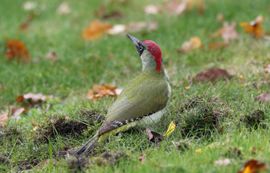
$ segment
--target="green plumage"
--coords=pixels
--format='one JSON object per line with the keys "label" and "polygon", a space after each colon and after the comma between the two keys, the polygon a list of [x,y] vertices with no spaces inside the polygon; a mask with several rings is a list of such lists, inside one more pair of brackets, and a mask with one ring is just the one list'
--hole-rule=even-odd
{"label": "green plumage", "polygon": [[88,156],[94,148],[97,143],[102,141],[110,136],[120,132],[124,131],[137,125],[138,121],[142,119],[147,116],[152,119],[152,115],[157,115],[162,116],[163,112],[162,110],[165,108],[170,96],[170,87],[167,75],[166,76],[165,69],[160,65],[157,71],[157,63],[153,55],[161,55],[160,47],[153,42],[149,41],[147,43],[151,44],[150,53],[146,46],[137,39],[129,35],[129,37],[133,42],[135,44],[141,59],[143,68],[142,72],[136,77],[128,83],[124,90],[121,94],[108,110],[107,117],[105,121],[96,134],[83,145],[80,149],[76,151],[76,155],[80,156],[84,154]]}
{"label": "green plumage", "polygon": [[108,112],[106,122],[117,120],[118,121],[122,121],[130,119],[134,119],[145,116],[158,111],[165,107],[169,98],[167,79],[165,79],[165,75],[162,72],[158,73],[154,71],[143,71],[142,73],[132,80],[130,82],[125,89],[118,98],[109,109]]}

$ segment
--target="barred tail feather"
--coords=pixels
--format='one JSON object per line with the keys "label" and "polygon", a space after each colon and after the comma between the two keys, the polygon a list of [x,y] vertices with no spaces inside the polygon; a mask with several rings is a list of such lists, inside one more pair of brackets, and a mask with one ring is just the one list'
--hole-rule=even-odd
{"label": "barred tail feather", "polygon": [[90,139],[80,148],[75,152],[76,156],[78,156],[78,157],[83,155],[88,156],[89,154],[90,156],[91,150],[92,152],[95,147],[96,143],[97,143],[99,138],[97,133],[95,136],[94,136]]}

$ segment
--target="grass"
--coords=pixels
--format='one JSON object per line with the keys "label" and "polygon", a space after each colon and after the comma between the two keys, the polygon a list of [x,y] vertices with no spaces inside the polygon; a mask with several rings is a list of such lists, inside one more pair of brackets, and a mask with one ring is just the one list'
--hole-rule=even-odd
{"label": "grass", "polygon": [[[145,5],[159,2],[150,0],[140,1],[131,0],[125,5],[114,4],[107,6],[111,10],[120,10],[125,16],[120,19],[112,19],[107,21],[114,24],[138,21],[157,21],[159,25],[158,31],[147,33],[135,33],[136,37],[143,39],[152,39],[159,43],[163,51],[165,65],[169,73],[173,87],[173,95],[170,102],[166,119],[153,128],[163,133],[171,120],[180,120],[175,132],[157,146],[149,144],[143,131],[127,133],[110,138],[110,142],[100,148],[100,151],[124,151],[127,155],[127,159],[121,159],[115,164],[104,166],[93,163],[83,170],[87,172],[190,172],[194,173],[205,172],[237,172],[246,160],[254,158],[270,164],[269,153],[269,104],[255,101],[255,97],[263,92],[269,91],[269,87],[266,83],[255,89],[254,84],[269,80],[269,76],[263,72],[263,66],[269,62],[269,42],[262,40],[256,40],[241,31],[239,27],[240,36],[239,40],[232,43],[225,49],[215,50],[209,50],[205,48],[185,54],[180,54],[175,50],[180,47],[181,43],[193,36],[199,36],[206,46],[212,40],[208,36],[222,26],[216,20],[217,14],[222,13],[227,21],[239,22],[252,20],[258,15],[268,16],[270,9],[269,2],[265,0],[258,1],[246,0],[227,0],[220,1],[206,0],[207,8],[204,15],[200,15],[194,10],[177,17],[161,14],[154,16],[145,15],[143,9]],[[81,32],[91,20],[95,19],[94,12],[102,4],[109,4],[109,1],[90,0],[86,1],[68,1],[71,7],[72,13],[66,16],[60,16],[55,12],[61,1],[55,0],[48,1],[44,0],[37,1],[39,13],[30,25],[26,32],[18,31],[19,24],[26,19],[28,14],[22,7],[23,1],[17,0],[11,1],[1,0],[0,31],[1,48],[4,52],[4,43],[6,39],[16,38],[25,42],[31,54],[32,63],[26,64],[7,61],[2,52],[0,59],[0,110],[4,110],[9,106],[15,104],[16,96],[29,92],[38,92],[59,97],[51,102],[52,106],[48,111],[45,107],[32,109],[18,121],[11,120],[6,129],[17,128],[20,133],[19,135],[12,134],[0,139],[0,153],[7,156],[10,160],[10,164],[0,163],[0,171],[5,172],[18,170],[18,165],[23,165],[21,161],[37,162],[49,159],[48,163],[33,168],[32,172],[70,172],[69,163],[64,159],[55,159],[55,153],[63,148],[78,146],[94,133],[100,124],[89,125],[87,130],[80,135],[70,136],[57,135],[45,143],[35,143],[37,132],[33,130],[33,124],[37,124],[44,128],[48,123],[49,119],[66,116],[82,122],[81,110],[95,110],[102,114],[106,114],[106,109],[113,102],[114,98],[105,98],[93,103],[85,98],[87,91],[93,84],[102,83],[112,83],[123,86],[140,71],[140,61],[132,45],[125,36],[105,36],[98,40],[91,42],[84,42],[81,37]],[[191,99],[198,97],[206,98],[202,101],[209,105],[207,99],[214,97],[219,98],[226,106],[228,113],[224,120],[220,121],[221,132],[214,129],[209,129],[212,135],[198,138],[192,134],[194,130],[187,136],[183,135],[181,123],[189,116],[203,115],[199,108],[179,112],[180,108]],[[219,67],[227,69],[235,75],[231,81],[221,81],[214,83],[200,83],[191,85],[190,89],[185,89],[190,78],[198,72],[211,67]],[[240,119],[259,109],[265,113],[265,121],[266,127],[248,128]],[[241,151],[241,157],[230,157],[232,163],[227,166],[217,166],[213,163],[220,158],[227,158],[226,153],[235,147]],[[188,149],[182,151],[173,146],[172,141],[188,141]],[[50,50],[57,52],[58,60],[54,63],[50,62],[44,58],[46,54]],[[270,25],[267,17],[263,26],[268,29]],[[138,158],[143,154],[146,160],[142,164]],[[221,108],[217,105],[213,103],[214,108]],[[196,123],[196,117],[191,121]],[[251,149],[255,147],[256,153]]]}

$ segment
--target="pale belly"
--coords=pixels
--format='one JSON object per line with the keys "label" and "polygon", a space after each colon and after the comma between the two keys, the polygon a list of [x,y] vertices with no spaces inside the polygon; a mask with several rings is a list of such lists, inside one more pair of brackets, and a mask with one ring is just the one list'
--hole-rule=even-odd
{"label": "pale belly", "polygon": [[145,117],[138,122],[138,126],[142,127],[146,127],[152,124],[158,123],[164,114],[165,114],[166,110],[165,110],[166,108],[163,109],[157,112],[146,117]]}

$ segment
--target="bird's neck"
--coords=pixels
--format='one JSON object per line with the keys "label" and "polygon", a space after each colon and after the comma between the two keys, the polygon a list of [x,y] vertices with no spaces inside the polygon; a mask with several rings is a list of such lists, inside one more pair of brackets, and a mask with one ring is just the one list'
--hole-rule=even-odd
{"label": "bird's neck", "polygon": [[153,67],[149,68],[148,66],[148,68],[144,68],[142,69],[142,73],[148,75],[155,76],[159,78],[166,78],[166,79],[168,78],[167,73],[164,67],[162,65],[159,71],[155,70],[157,69]]}

